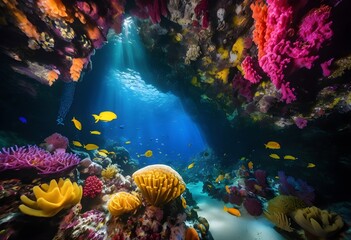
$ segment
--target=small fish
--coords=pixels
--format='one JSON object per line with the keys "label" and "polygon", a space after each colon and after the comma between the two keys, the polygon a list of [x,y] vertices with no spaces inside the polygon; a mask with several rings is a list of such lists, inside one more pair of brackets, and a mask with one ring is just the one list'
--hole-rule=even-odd
{"label": "small fish", "polygon": [[83,147],[83,143],[82,145],[79,141],[72,141],[72,144],[77,147]]}
{"label": "small fish", "polygon": [[24,124],[28,123],[27,122],[27,119],[25,117],[21,116],[17,119],[20,119],[18,120]]}
{"label": "small fish", "polygon": [[131,140],[130,142],[129,140],[124,143],[126,144],[131,144]]}
{"label": "small fish", "polygon": [[185,198],[182,196],[181,195],[181,200],[183,208],[185,209],[187,207]]}
{"label": "small fish", "polygon": [[87,150],[95,150],[99,148],[100,147],[95,144],[87,144],[83,146],[85,147],[84,148]]}
{"label": "small fish", "polygon": [[225,209],[223,210],[231,214],[232,215],[239,217],[241,216],[241,214],[239,210],[235,208],[229,208],[225,206],[224,207],[223,209]]}
{"label": "small fish", "polygon": [[97,135],[101,135],[101,132],[99,131],[94,130],[89,132],[91,133],[89,134]]}
{"label": "small fish", "polygon": [[101,151],[98,151],[98,155],[100,155],[102,157],[107,157],[107,154]]}
{"label": "small fish", "polygon": [[224,180],[224,176],[225,175],[221,174],[216,178],[215,182],[218,183],[219,183]]}
{"label": "small fish", "polygon": [[225,187],[226,192],[229,194],[231,193],[230,187],[227,185]]}
{"label": "small fish", "polygon": [[99,152],[102,152],[106,154],[112,153],[110,152],[105,149],[100,149]]}
{"label": "small fish", "polygon": [[152,157],[153,153],[151,150],[147,150],[144,154],[143,156],[148,157]]}
{"label": "small fish", "polygon": [[187,169],[190,169],[194,167],[195,163],[196,162],[192,162],[192,163],[188,165]]}
{"label": "small fish", "polygon": [[81,125],[80,121],[78,121],[74,116],[71,121],[72,121],[74,125],[78,130],[82,130],[82,123]]}
{"label": "small fish", "polygon": [[92,114],[93,118],[94,116],[95,122],[96,124],[99,121],[107,122],[111,121],[115,119],[117,119],[117,115],[113,112],[109,111],[102,111],[104,112],[100,112],[99,115],[95,114]]}
{"label": "small fish", "polygon": [[279,179],[279,176],[275,176],[275,179]]}
{"label": "small fish", "polygon": [[264,144],[266,148],[273,149],[280,149],[280,144],[278,142],[272,141],[267,142],[266,144]]}
{"label": "small fish", "polygon": [[124,129],[125,125],[119,125],[120,130],[121,129]]}
{"label": "small fish", "polygon": [[248,164],[249,171],[250,170],[254,169],[253,168],[253,162],[251,160]]}
{"label": "small fish", "polygon": [[291,155],[285,155],[284,158],[286,160],[296,160],[299,159]]}
{"label": "small fish", "polygon": [[270,154],[269,156],[274,159],[280,159],[280,156],[276,154]]}
{"label": "small fish", "polygon": [[314,168],[316,165],[312,163],[308,163],[307,168]]}
{"label": "small fish", "polygon": [[245,157],[242,157],[241,156],[240,161],[242,161],[249,160]]}

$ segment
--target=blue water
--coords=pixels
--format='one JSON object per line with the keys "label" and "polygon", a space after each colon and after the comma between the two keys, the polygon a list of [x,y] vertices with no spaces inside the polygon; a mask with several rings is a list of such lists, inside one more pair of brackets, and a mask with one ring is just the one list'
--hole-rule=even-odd
{"label": "blue water", "polygon": [[[150,70],[147,54],[138,36],[136,26],[130,21],[129,24],[124,26],[122,35],[109,39],[109,54],[103,60],[109,64],[103,67],[103,72],[88,74],[83,82],[79,83],[70,115],[70,119],[74,116],[82,121],[83,128],[80,132],[73,128],[75,134],[72,140],[80,140],[83,144],[95,143],[101,148],[123,146],[128,150],[132,158],[138,159],[141,165],[157,163],[170,164],[174,165],[191,163],[193,157],[206,149],[207,145],[200,130],[191,118],[184,110],[180,99],[173,94],[161,92],[151,85],[154,76]],[[95,124],[91,114],[98,114],[102,111],[114,111],[119,118],[110,122],[99,122]],[[147,159],[143,154],[148,150],[153,151],[153,156]],[[102,135],[89,135],[90,130],[99,130]],[[72,125],[72,121],[66,124]]]}

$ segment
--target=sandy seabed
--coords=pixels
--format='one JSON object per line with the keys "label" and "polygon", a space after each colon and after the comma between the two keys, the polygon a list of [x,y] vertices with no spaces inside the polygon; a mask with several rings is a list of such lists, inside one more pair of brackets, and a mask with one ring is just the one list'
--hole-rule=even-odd
{"label": "sandy seabed", "polygon": [[[236,217],[228,213],[223,210],[224,202],[212,198],[205,193],[202,193],[203,183],[195,183],[187,184],[187,187],[190,191],[199,208],[198,215],[206,218],[210,225],[210,231],[214,240],[282,240],[286,239],[273,229],[274,225],[267,220],[264,216],[256,217],[250,216],[243,207],[240,207],[241,217]],[[231,207],[231,204],[226,204],[227,207]]]}

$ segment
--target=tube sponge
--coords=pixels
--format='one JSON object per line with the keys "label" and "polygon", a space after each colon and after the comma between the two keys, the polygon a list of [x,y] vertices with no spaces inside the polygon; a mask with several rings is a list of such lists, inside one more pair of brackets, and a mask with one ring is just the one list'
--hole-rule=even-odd
{"label": "tube sponge", "polygon": [[32,216],[41,217],[51,217],[55,215],[60,211],[71,207],[77,204],[81,200],[82,196],[82,187],[77,185],[77,183],[72,183],[69,179],[63,180],[61,177],[58,182],[55,180],[51,180],[49,185],[47,184],[41,184],[43,185],[33,187],[33,191],[36,201],[31,200],[27,196],[23,195],[20,198],[23,203],[19,207],[20,211],[25,214]]}

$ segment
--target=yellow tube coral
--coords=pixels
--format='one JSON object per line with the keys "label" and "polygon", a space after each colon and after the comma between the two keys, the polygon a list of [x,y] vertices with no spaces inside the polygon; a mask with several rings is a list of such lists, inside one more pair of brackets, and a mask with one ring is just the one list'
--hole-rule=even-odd
{"label": "yellow tube coral", "polygon": [[143,196],[151,205],[156,206],[161,206],[180,196],[180,194],[184,192],[186,188],[186,186],[180,174],[170,167],[166,165],[160,164],[153,164],[155,165],[150,165],[138,170],[139,171],[134,172],[132,176],[135,182],[141,191]]}
{"label": "yellow tube coral", "polygon": [[135,211],[141,204],[141,202],[138,197],[135,196],[127,192],[118,192],[112,196],[108,203],[108,209],[111,215],[115,216],[119,216],[123,214]]}
{"label": "yellow tube coral", "polygon": [[33,191],[36,201],[29,199],[27,196],[23,195],[20,198],[23,203],[19,207],[20,211],[25,214],[38,217],[51,217],[55,215],[60,211],[71,207],[77,204],[81,200],[82,196],[82,187],[77,185],[77,183],[72,183],[69,179],[63,180],[61,177],[58,183],[55,179],[50,181],[50,185],[46,184],[41,184],[43,185],[33,187]]}

